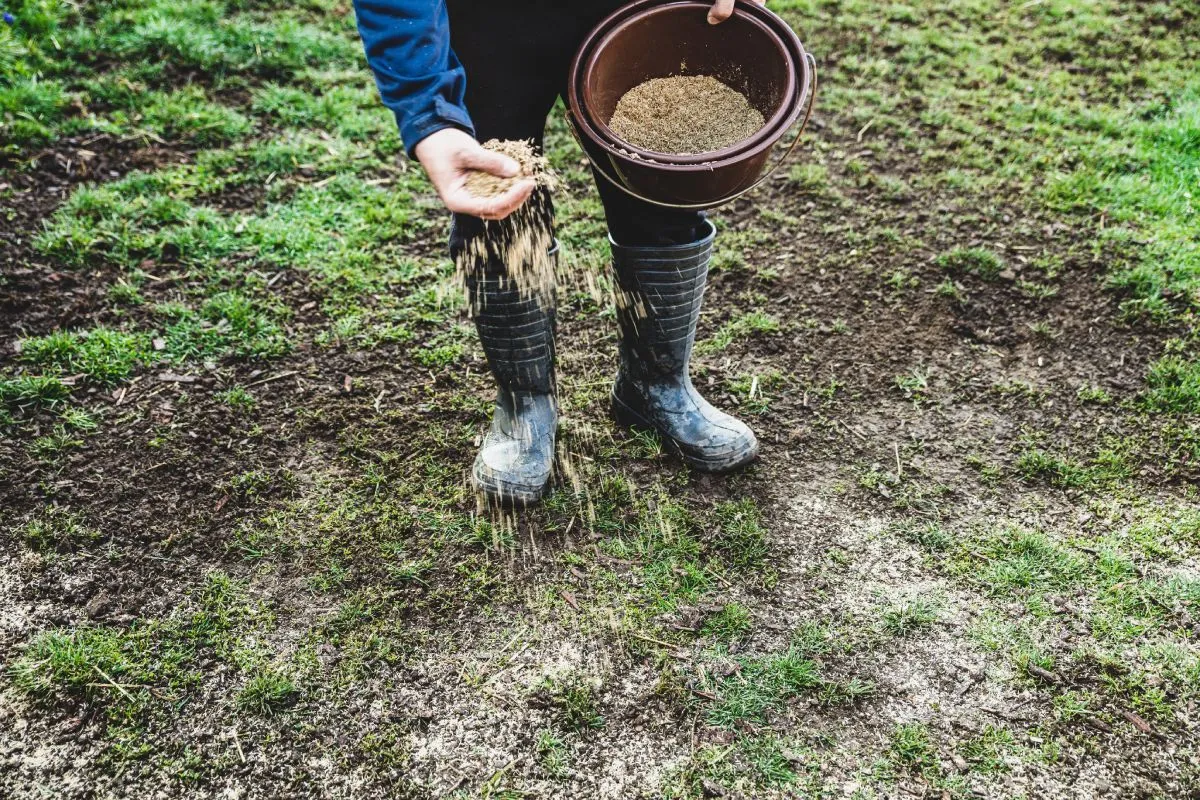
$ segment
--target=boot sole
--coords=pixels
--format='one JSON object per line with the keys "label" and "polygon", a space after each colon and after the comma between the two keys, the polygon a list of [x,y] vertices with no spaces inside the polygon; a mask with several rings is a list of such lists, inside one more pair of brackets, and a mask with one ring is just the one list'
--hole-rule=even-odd
{"label": "boot sole", "polygon": [[548,492],[550,481],[549,477],[540,487],[535,487],[526,485],[520,486],[508,484],[490,479],[480,474],[479,470],[473,466],[472,475],[474,487],[490,501],[499,505],[509,507],[522,507],[535,505],[541,501]]}
{"label": "boot sole", "polygon": [[651,431],[659,435],[669,452],[697,470],[710,473],[725,473],[734,471],[754,461],[758,456],[757,440],[749,451],[732,457],[716,457],[704,458],[690,453],[679,443],[614,394],[611,409],[614,420],[623,427]]}

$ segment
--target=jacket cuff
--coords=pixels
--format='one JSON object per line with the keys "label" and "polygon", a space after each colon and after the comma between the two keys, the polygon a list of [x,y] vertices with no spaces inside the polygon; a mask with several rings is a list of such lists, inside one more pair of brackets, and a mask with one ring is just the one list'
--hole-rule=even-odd
{"label": "jacket cuff", "polygon": [[475,132],[472,121],[464,109],[439,100],[434,111],[412,118],[403,118],[397,113],[397,119],[400,129],[400,134],[408,154],[412,159],[414,150],[418,143],[433,133],[446,128],[457,128],[473,136]]}

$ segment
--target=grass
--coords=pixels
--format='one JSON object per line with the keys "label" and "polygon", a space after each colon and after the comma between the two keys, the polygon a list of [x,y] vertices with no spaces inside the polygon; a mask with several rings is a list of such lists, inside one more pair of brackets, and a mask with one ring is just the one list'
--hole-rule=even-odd
{"label": "grass", "polygon": [[21,533],[24,543],[36,552],[45,553],[72,549],[99,539],[99,534],[85,525],[76,514],[60,510],[52,510],[47,513],[26,523]]}
{"label": "grass", "polygon": [[85,442],[64,426],[60,425],[54,427],[50,433],[35,438],[28,447],[29,454],[35,459],[46,462],[52,462],[69,450],[82,446]]}
{"label": "grass", "polygon": [[926,599],[917,599],[885,609],[882,615],[882,625],[885,631],[894,636],[901,636],[917,631],[928,629],[938,619],[939,611],[938,605]]}
{"label": "grass", "polygon": [[11,409],[53,407],[68,397],[71,389],[57,377],[41,375],[25,375],[8,378],[0,378],[0,404]]}
{"label": "grass", "polygon": [[1093,458],[1083,461],[1067,455],[1054,454],[1032,446],[1022,451],[1015,464],[1016,471],[1028,480],[1044,479],[1054,486],[1072,489],[1094,490],[1116,484],[1129,478],[1133,471],[1123,448],[1115,447],[1101,448]]}
{"label": "grass", "polygon": [[933,776],[939,772],[939,768],[936,751],[930,739],[929,731],[925,725],[913,722],[899,725],[892,731],[889,754],[892,764],[899,770],[925,776]]}
{"label": "grass", "polygon": [[735,641],[750,631],[752,627],[752,620],[749,610],[737,603],[731,603],[722,607],[720,611],[705,620],[702,633],[719,641],[726,642]]}
{"label": "grass", "polygon": [[128,640],[116,632],[104,629],[85,628],[72,631],[51,631],[37,637],[26,650],[25,655],[12,666],[13,685],[22,692],[35,697],[44,697],[61,692],[89,695],[108,694],[101,690],[107,680],[137,681],[141,674],[136,657],[130,657]]}
{"label": "grass", "polygon": [[936,263],[947,271],[971,274],[986,280],[997,280],[1004,268],[1004,262],[997,254],[984,248],[957,248],[937,256]]}
{"label": "grass", "polygon": [[712,692],[717,698],[708,709],[706,716],[710,724],[732,728],[743,721],[765,723],[770,712],[780,709],[789,699],[818,688],[821,684],[817,667],[804,648],[792,644],[782,652],[757,656],[742,656],[732,659],[737,668],[729,675],[710,679]]}
{"label": "grass", "polygon": [[268,715],[277,713],[294,701],[297,691],[290,677],[270,666],[260,668],[246,683],[236,696],[237,707],[255,714]]}
{"label": "grass", "polygon": [[697,343],[696,350],[702,354],[714,354],[724,351],[736,342],[765,334],[777,333],[780,328],[779,321],[770,315],[757,311],[751,311],[739,315],[725,324],[710,338]]}
{"label": "grass", "polygon": [[[9,667],[14,687],[29,696],[46,701],[80,698],[99,703],[113,721],[122,721],[127,713],[136,713],[148,703],[170,701],[175,692],[189,694],[197,689],[200,663],[214,657],[235,666],[250,651],[240,638],[263,620],[246,601],[240,587],[226,575],[214,571],[205,576],[186,605],[164,620],[135,624],[126,628],[86,625],[70,629],[51,629],[36,635]],[[60,518],[56,523],[41,522],[33,529],[39,541],[60,547],[65,537],[77,540],[94,538],[68,527],[77,524]]]}
{"label": "grass", "polygon": [[725,554],[732,568],[738,572],[766,574],[769,551],[766,533],[762,525],[761,514],[752,500],[741,500],[719,504],[715,511],[720,528],[717,545]]}
{"label": "grass", "polygon": [[578,734],[604,726],[604,719],[599,710],[596,689],[586,676],[574,673],[556,678],[548,678],[539,690],[553,710],[554,719],[564,730]]}
{"label": "grass", "polygon": [[223,391],[218,394],[219,401],[236,410],[244,412],[252,410],[257,404],[257,398],[247,389],[240,386],[235,386]]}
{"label": "grass", "polygon": [[[1175,610],[1189,606],[1200,597],[1200,583],[1170,571],[1146,574],[1147,555],[1156,552],[1161,560],[1165,548],[1192,546],[1176,532],[1190,527],[1190,514],[1150,512],[1120,535],[1094,540],[1065,541],[1046,532],[1012,526],[991,530],[977,530],[952,541],[928,526],[901,528],[902,535],[926,548],[943,568],[985,593],[1017,601],[1024,611],[1021,624],[999,623],[997,616],[976,626],[976,634],[987,647],[1005,651],[1016,668],[1040,680],[1027,666],[1032,663],[1044,670],[1065,670],[1103,682],[1102,699],[1148,708],[1147,713],[1169,716],[1200,693],[1200,657],[1179,639],[1188,635],[1176,627]],[[1076,597],[1081,609],[1071,612],[1089,632],[1082,649],[1061,651],[1062,666],[1046,648],[1059,626],[1054,610],[1058,597]],[[884,623],[897,633],[930,616],[927,610],[916,615],[900,610]],[[1143,654],[1131,657],[1129,647],[1140,642]],[[1104,664],[1121,664],[1113,671]]]}
{"label": "grass", "polygon": [[539,766],[546,775],[553,780],[567,777],[569,760],[565,743],[552,730],[544,729],[538,732],[535,742],[535,746]]}
{"label": "grass", "polygon": [[732,795],[763,790],[820,791],[819,781],[805,781],[798,769],[798,761],[793,744],[770,733],[738,736],[728,747],[705,747],[693,754],[686,764],[673,771],[664,782],[662,796],[671,800],[717,796],[722,792]]}
{"label": "grass", "polygon": [[86,331],[61,332],[20,341],[20,356],[23,361],[44,367],[54,368],[67,373],[80,373],[101,384],[111,384],[127,378],[133,370],[147,359],[150,351],[149,343],[146,337],[103,328],[98,328]]}
{"label": "grass", "polygon": [[1185,360],[1176,356],[1166,356],[1151,364],[1146,380],[1147,388],[1141,401],[1149,410],[1162,413],[1185,414],[1200,413],[1200,362]]}

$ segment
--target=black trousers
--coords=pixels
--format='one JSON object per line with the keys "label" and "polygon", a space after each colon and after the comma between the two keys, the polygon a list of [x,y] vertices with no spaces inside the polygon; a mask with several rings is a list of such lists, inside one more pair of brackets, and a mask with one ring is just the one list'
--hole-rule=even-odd
{"label": "black trousers", "polygon": [[[547,117],[558,98],[566,92],[570,62],[583,38],[601,19],[628,0],[448,0],[453,48],[464,66],[467,78],[466,104],[481,142],[492,138],[532,140],[541,147]],[[702,238],[707,230],[702,212],[665,209],[634,199],[596,173],[595,180],[603,204],[610,233],[619,244],[632,247],[686,244]],[[472,237],[485,235],[484,221],[456,213],[451,234],[452,252]]]}

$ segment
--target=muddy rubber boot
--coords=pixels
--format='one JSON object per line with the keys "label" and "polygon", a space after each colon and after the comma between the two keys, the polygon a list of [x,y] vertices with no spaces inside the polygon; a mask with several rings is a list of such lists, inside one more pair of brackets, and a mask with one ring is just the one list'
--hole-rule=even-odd
{"label": "muddy rubber boot", "polygon": [[757,438],[744,423],[710,405],[694,388],[688,372],[716,229],[710,223],[707,237],[688,245],[653,247],[623,247],[610,239],[617,279],[621,290],[617,310],[620,333],[620,365],[613,391],[613,415],[623,425],[657,431],[668,448],[697,470],[724,473],[751,462],[758,454]]}
{"label": "muddy rubber boot", "polygon": [[[477,489],[494,501],[511,505],[524,505],[538,502],[546,493],[553,467],[557,418],[554,378],[554,343],[555,315],[553,290],[543,295],[523,295],[507,277],[484,270],[465,278],[476,327],[498,390],[491,428],[485,437],[473,467],[473,481]],[[550,255],[557,253],[557,243]]]}

